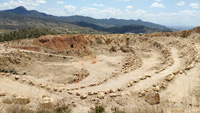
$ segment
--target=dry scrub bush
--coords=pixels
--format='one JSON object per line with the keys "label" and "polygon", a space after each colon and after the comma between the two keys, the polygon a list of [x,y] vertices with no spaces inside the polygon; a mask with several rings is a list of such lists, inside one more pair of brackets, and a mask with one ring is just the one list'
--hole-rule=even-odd
{"label": "dry scrub bush", "polygon": [[48,108],[50,109],[42,108],[40,107],[35,110],[33,110],[28,107],[21,105],[19,105],[13,104],[6,107],[4,106],[2,107],[1,103],[0,105],[1,105],[0,109],[0,113],[5,113],[6,110],[6,113],[70,113],[70,108],[69,110],[68,106],[59,107],[55,108]]}

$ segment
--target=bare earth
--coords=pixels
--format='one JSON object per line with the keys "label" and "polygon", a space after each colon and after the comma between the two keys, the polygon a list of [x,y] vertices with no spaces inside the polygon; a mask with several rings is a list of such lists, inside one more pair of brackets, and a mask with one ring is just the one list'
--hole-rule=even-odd
{"label": "bare earth", "polygon": [[[112,112],[111,108],[116,107],[127,113],[141,112],[138,110],[141,109],[145,112],[149,110],[156,111],[162,111],[166,113],[200,112],[200,83],[200,33],[195,30],[184,37],[173,34],[169,36],[167,34],[137,35],[128,34],[114,35],[70,35],[48,36],[41,37],[37,39],[6,42],[0,44],[0,68],[2,72],[0,74],[0,93],[6,93],[0,97],[0,105],[7,104],[2,101],[8,96],[17,96],[30,98],[30,102],[26,105],[34,109],[38,106],[44,96],[48,96],[50,98],[49,102],[56,106],[66,105],[70,107],[72,113],[87,113],[92,111],[94,107],[99,105],[104,106],[108,113]],[[145,101],[146,95],[153,91],[158,92],[160,96],[160,103],[151,105]],[[103,92],[103,98],[99,97],[99,92]],[[38,49],[33,50],[33,47]],[[169,81],[168,77],[171,77]]]}

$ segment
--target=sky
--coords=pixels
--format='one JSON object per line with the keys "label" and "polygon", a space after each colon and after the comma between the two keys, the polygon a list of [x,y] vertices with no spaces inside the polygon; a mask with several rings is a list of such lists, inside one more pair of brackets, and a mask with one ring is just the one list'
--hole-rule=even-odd
{"label": "sky", "polygon": [[140,19],[144,21],[152,22],[168,26],[200,26],[200,0],[0,0],[0,10],[12,9],[19,6],[23,6],[29,10],[35,10],[49,14],[57,16],[65,16],[78,15],[87,16],[99,19],[111,18],[124,19],[133,19],[135,20]]}

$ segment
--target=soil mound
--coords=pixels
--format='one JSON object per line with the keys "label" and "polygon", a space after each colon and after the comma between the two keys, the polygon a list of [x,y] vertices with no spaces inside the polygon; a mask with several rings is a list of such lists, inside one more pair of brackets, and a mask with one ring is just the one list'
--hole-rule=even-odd
{"label": "soil mound", "polygon": [[86,42],[83,36],[84,35],[55,35],[57,36],[51,35],[46,35],[48,36],[43,36],[39,38],[34,40],[33,43],[35,45],[40,47],[44,49],[44,51],[50,51],[51,53],[55,53],[71,55],[77,55],[81,56],[90,55],[91,53],[87,46]]}

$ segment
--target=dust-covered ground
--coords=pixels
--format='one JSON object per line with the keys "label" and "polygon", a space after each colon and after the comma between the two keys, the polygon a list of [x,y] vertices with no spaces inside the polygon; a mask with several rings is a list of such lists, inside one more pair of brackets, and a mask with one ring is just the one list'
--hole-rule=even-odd
{"label": "dust-covered ground", "polygon": [[200,28],[196,28],[191,30],[174,33],[160,33],[144,35],[125,34],[107,35],[68,35],[44,36],[37,39],[12,41],[13,42],[5,42],[0,44],[0,67],[1,71],[0,78],[0,111],[6,112],[6,106],[16,105],[22,105],[34,110],[39,106],[45,108],[64,106],[68,106],[72,113],[84,113],[93,112],[96,106],[104,106],[105,112],[111,113],[116,109],[127,113],[150,112],[178,113],[189,112],[200,113],[200,55]]}

